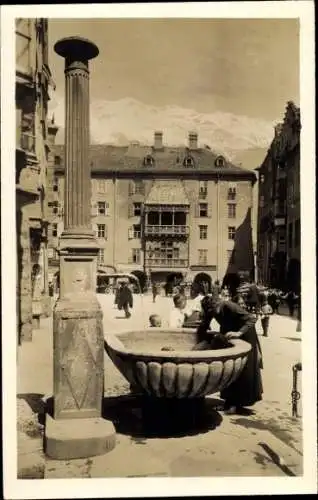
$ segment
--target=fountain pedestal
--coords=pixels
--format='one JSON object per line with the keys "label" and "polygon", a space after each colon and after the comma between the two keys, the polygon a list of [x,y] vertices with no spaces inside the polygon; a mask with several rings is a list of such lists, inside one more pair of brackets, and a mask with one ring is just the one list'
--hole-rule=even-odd
{"label": "fountain pedestal", "polygon": [[115,430],[112,423],[101,417],[104,379],[104,366],[102,312],[96,297],[96,265],[98,246],[91,227],[90,214],[91,182],[88,157],[89,135],[89,78],[88,61],[98,55],[98,48],[87,40],[77,37],[59,40],[55,45],[55,51],[65,59],[66,112],[65,123],[65,201],[64,230],[59,241],[60,267],[60,295],[53,314],[54,362],[54,385],[53,414],[46,417],[45,444],[45,451],[48,456],[57,459],[83,458],[105,453],[115,447]]}

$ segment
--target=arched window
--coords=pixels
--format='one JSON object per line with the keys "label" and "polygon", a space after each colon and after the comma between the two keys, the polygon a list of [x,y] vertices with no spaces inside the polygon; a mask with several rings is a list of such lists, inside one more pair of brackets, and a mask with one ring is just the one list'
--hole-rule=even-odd
{"label": "arched window", "polygon": [[194,161],[192,157],[192,156],[189,155],[184,158],[184,163],[183,161],[184,166],[189,167],[193,167],[194,165]]}
{"label": "arched window", "polygon": [[217,157],[215,161],[215,166],[218,167],[224,167],[226,162],[224,157],[220,155],[220,156]]}
{"label": "arched window", "polygon": [[152,166],[154,163],[154,159],[151,155],[147,155],[144,159],[144,165],[147,166]]}

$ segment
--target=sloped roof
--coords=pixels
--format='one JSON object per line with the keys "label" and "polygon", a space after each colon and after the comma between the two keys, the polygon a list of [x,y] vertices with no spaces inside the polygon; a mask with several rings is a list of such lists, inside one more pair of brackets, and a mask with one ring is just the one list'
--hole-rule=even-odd
{"label": "sloped roof", "polygon": [[[249,170],[235,165],[225,158],[225,166],[219,167],[215,166],[215,161],[220,155],[208,149],[203,148],[199,148],[195,150],[189,150],[184,147],[165,147],[160,150],[156,150],[152,147],[137,144],[126,146],[102,145],[91,145],[89,149],[89,160],[93,174],[112,173],[128,173],[133,172],[163,173],[165,172],[185,175],[198,172],[207,173],[217,173],[223,176],[232,175],[256,180],[255,174]],[[56,171],[64,171],[64,145],[56,145],[54,148],[54,154],[62,158],[61,165],[56,166]],[[190,155],[193,160],[193,165],[189,166],[184,165],[184,159]],[[154,159],[151,165],[145,163],[144,159],[148,154]]]}
{"label": "sloped roof", "polygon": [[145,199],[145,204],[149,204],[151,205],[155,204],[176,205],[189,205],[189,201],[187,197],[181,181],[179,180],[164,180],[156,180],[153,185],[150,191],[146,200]]}

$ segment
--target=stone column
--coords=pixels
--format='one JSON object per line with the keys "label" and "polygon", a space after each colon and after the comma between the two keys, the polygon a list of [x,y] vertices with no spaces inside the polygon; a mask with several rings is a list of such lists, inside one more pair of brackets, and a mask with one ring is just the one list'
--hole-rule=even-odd
{"label": "stone column", "polygon": [[60,295],[55,307],[53,316],[54,358],[54,393],[52,415],[47,415],[46,424],[45,445],[46,455],[56,459],[80,458],[103,454],[115,447],[115,432],[113,424],[102,418],[102,406],[104,379],[104,344],[101,308],[96,297],[96,267],[98,248],[90,219],[91,178],[88,158],[89,136],[89,66],[88,61],[98,55],[98,49],[91,41],[78,37],[70,37],[58,41],[54,47],[57,54],[65,58],[66,113],[65,118],[65,196],[64,229],[59,241],[60,267]]}

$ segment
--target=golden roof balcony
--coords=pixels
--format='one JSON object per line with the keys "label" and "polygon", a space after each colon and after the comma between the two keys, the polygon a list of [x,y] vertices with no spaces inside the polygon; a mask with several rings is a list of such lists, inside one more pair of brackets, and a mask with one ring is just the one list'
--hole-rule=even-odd
{"label": "golden roof balcony", "polygon": [[149,225],[145,225],[144,232],[145,236],[188,236],[189,234],[189,226],[185,225],[151,225],[147,224]]}

